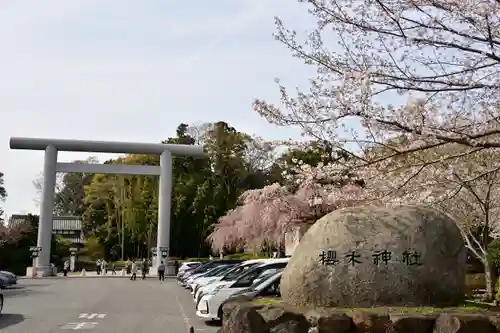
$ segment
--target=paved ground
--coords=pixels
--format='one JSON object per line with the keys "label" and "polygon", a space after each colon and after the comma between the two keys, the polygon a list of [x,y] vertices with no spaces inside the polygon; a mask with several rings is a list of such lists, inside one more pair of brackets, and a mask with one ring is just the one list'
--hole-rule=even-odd
{"label": "paved ground", "polygon": [[151,278],[144,280],[131,281],[126,278],[70,278],[22,279],[16,287],[4,290],[5,302],[4,313],[0,318],[0,332],[5,333],[50,333],[54,332],[125,333],[188,333],[188,327],[193,326],[196,332],[209,333],[216,332],[217,326],[207,325],[196,317],[192,296],[172,279],[166,281],[161,284],[158,280]]}

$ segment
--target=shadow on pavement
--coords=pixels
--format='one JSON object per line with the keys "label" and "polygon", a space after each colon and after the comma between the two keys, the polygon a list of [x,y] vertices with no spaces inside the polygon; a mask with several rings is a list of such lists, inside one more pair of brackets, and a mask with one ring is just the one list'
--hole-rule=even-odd
{"label": "shadow on pavement", "polygon": [[0,330],[19,323],[23,321],[24,321],[24,316],[19,314],[4,314],[0,315]]}
{"label": "shadow on pavement", "polygon": [[18,285],[14,286],[10,286],[4,289],[3,288],[4,295],[6,299],[11,298],[9,297],[22,296],[36,294],[42,292],[39,290],[34,289],[30,288],[33,286],[27,286]]}
{"label": "shadow on pavement", "polygon": [[220,320],[212,320],[208,321],[204,321],[205,324],[210,327],[218,327],[222,326],[222,321]]}

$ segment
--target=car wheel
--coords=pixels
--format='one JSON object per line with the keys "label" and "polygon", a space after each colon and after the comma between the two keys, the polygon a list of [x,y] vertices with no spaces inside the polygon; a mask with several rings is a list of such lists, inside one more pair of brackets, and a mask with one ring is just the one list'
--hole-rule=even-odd
{"label": "car wheel", "polygon": [[221,326],[222,326],[223,322],[223,312],[222,305],[221,305],[218,310],[218,315],[219,319],[218,321]]}
{"label": "car wheel", "polygon": [[0,316],[2,313],[4,300],[3,296],[0,296]]}

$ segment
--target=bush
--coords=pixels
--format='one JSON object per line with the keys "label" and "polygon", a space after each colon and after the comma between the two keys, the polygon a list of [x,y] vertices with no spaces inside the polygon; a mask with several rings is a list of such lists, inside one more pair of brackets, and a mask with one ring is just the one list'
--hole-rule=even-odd
{"label": "bush", "polygon": [[180,261],[184,262],[206,262],[210,260],[209,258],[187,258]]}
{"label": "bush", "polygon": [[75,271],[80,271],[83,269],[85,269],[87,271],[95,271],[96,269],[96,263],[95,261],[87,260],[76,260],[75,265]]}
{"label": "bush", "polygon": [[224,257],[225,259],[242,260],[261,259],[267,259],[270,257],[263,255],[256,255],[249,253],[233,253],[235,254],[231,254]]}

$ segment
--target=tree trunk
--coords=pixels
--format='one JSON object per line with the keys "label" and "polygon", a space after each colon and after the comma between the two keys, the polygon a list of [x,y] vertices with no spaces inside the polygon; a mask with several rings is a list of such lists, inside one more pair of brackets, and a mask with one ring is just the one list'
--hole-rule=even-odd
{"label": "tree trunk", "polygon": [[486,293],[486,301],[490,301],[494,300],[495,296],[496,274],[495,265],[490,262],[489,258],[485,258],[483,262],[485,270]]}

